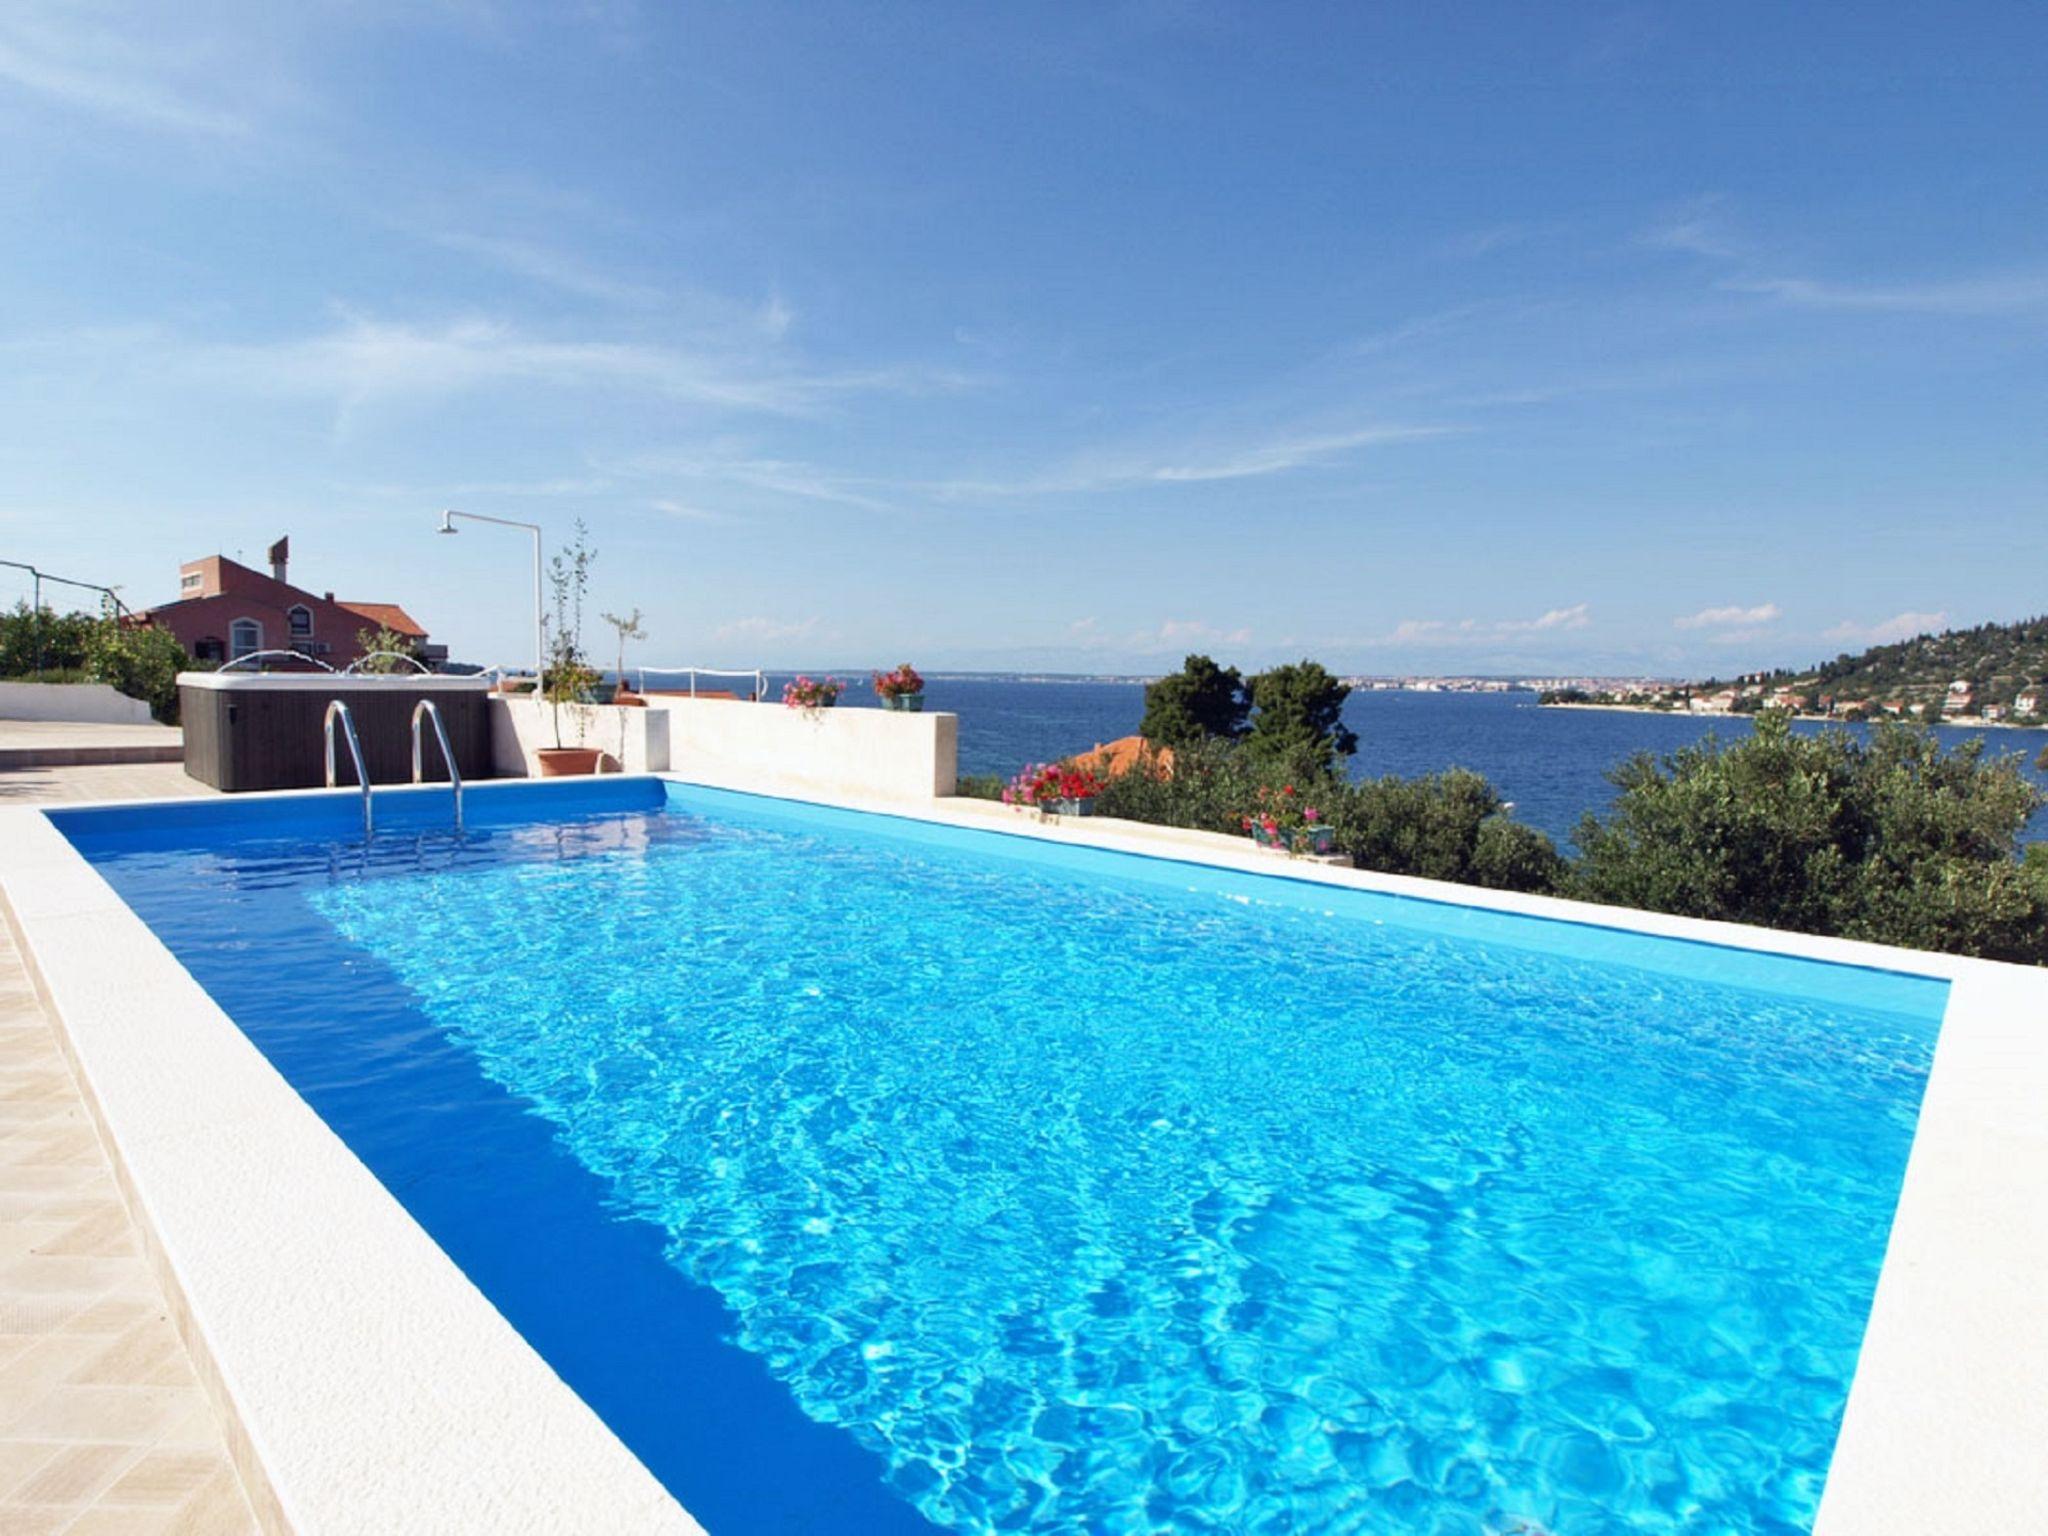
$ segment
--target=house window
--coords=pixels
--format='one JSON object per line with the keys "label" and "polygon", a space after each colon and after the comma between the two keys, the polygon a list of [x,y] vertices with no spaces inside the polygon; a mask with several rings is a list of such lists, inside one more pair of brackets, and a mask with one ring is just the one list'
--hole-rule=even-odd
{"label": "house window", "polygon": [[218,662],[225,659],[225,649],[221,640],[217,637],[207,637],[195,642],[193,649],[193,655],[196,660]]}
{"label": "house window", "polygon": [[230,627],[230,645],[231,659],[237,659],[263,649],[262,627],[259,621],[245,618],[233,621]]}
{"label": "house window", "polygon": [[294,605],[287,612],[291,637],[295,639],[306,639],[312,636],[314,627],[312,611],[304,605]]}
{"label": "house window", "polygon": [[203,573],[195,571],[186,573],[181,576],[181,592],[195,590],[201,586],[203,579]]}

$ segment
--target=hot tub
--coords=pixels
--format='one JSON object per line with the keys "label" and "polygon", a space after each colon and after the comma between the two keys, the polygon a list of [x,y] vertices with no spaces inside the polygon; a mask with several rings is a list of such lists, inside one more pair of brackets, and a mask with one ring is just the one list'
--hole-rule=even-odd
{"label": "hot tub", "polygon": [[[320,787],[325,781],[323,723],[330,700],[341,699],[349,706],[372,782],[381,785],[411,781],[411,719],[419,701],[430,698],[440,714],[464,779],[492,776],[487,679],[428,675],[355,676],[225,672],[180,674],[179,681],[186,774],[216,789],[229,792]],[[429,727],[422,759],[426,779],[446,780],[445,766]],[[348,764],[347,748],[337,740],[337,763]],[[353,782],[353,767],[339,769],[343,782]]]}

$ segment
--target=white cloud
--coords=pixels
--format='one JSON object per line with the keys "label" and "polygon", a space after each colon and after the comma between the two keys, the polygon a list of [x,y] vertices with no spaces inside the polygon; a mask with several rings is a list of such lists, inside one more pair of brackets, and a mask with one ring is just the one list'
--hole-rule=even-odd
{"label": "white cloud", "polygon": [[1228,480],[1268,475],[1337,459],[1359,448],[1409,441],[1441,435],[1449,429],[1438,427],[1374,426],[1339,433],[1281,439],[1252,445],[1212,457],[1133,467],[1132,478],[1170,483]]}
{"label": "white cloud", "polygon": [[1775,264],[1757,244],[1736,234],[1721,196],[1697,198],[1643,233],[1641,243],[1706,259],[1735,270],[1715,283],[1720,290],[1772,299],[1789,306],[1809,309],[1965,317],[2048,316],[2048,270],[2037,268],[1961,275],[1932,281],[1898,283],[1833,281],[1767,270]]}
{"label": "white cloud", "polygon": [[1728,605],[1703,609],[1693,614],[1674,618],[1673,626],[1682,630],[1750,628],[1775,622],[1783,612],[1774,602],[1754,606]]}
{"label": "white cloud", "polygon": [[1834,283],[1794,276],[1765,276],[1727,279],[1718,286],[1731,291],[1766,296],[1794,306],[1813,309],[1981,317],[2048,315],[2048,272],[2022,271],[1968,276],[1937,282],[1898,285]]}
{"label": "white cloud", "polygon": [[1360,449],[1439,437],[1460,429],[1436,425],[1373,424],[1339,432],[1289,434],[1201,452],[1142,452],[1123,450],[1079,455],[1043,473],[1012,480],[964,479],[927,483],[920,488],[943,499],[964,500],[1088,493],[1147,485],[1193,484],[1260,477],[1335,462]]}
{"label": "white cloud", "polygon": [[1388,635],[1364,643],[1375,645],[1408,645],[1455,646],[1487,643],[1505,636],[1566,632],[1584,629],[1592,623],[1589,604],[1581,603],[1549,610],[1532,619],[1477,620],[1402,619]]}
{"label": "white cloud", "polygon": [[1727,201],[1722,194],[1708,194],[1686,201],[1639,235],[1641,243],[1654,248],[1717,260],[1737,260],[1748,256],[1749,243],[1737,233],[1726,211]]}
{"label": "white cloud", "polygon": [[219,99],[221,81],[243,78],[211,49],[186,38],[153,36],[131,16],[87,3],[52,4],[29,0],[12,0],[0,10],[0,81],[48,102],[147,129],[216,137],[245,135],[251,127],[244,113]]}
{"label": "white cloud", "polygon": [[1502,621],[1495,627],[1503,632],[1570,630],[1583,629],[1590,624],[1589,603],[1579,603],[1568,607],[1551,609],[1532,621]]}
{"label": "white cloud", "polygon": [[32,351],[73,361],[89,346],[104,365],[123,360],[155,379],[174,377],[218,388],[262,394],[300,394],[334,401],[337,433],[344,433],[358,412],[386,403],[431,401],[499,387],[626,391],[724,411],[791,417],[820,415],[847,395],[864,392],[914,393],[948,385],[944,376],[909,367],[836,374],[807,368],[759,340],[689,347],[657,341],[538,333],[494,317],[469,316],[430,322],[393,321],[346,312],[325,332],[258,342],[202,343],[160,329],[36,339]]}
{"label": "white cloud", "polygon": [[329,332],[292,341],[203,347],[192,355],[197,371],[221,381],[335,396],[350,406],[381,400],[441,396],[507,383],[563,386],[622,385],[708,405],[794,415],[815,404],[820,382],[797,375],[767,373],[733,360],[637,342],[537,337],[499,320],[477,317],[420,325],[350,316]]}
{"label": "white cloud", "polygon": [[1939,632],[1947,626],[1948,616],[1945,611],[1925,612],[1905,611],[1873,624],[1863,625],[1846,620],[1824,632],[1824,637],[1835,642],[1871,645],[1888,643],[1912,638],[1923,633]]}
{"label": "white cloud", "polygon": [[435,505],[442,505],[483,498],[580,498],[602,495],[614,489],[613,481],[600,477],[561,477],[520,481],[476,481],[419,483],[379,482],[359,487],[361,494],[386,499],[418,501]]}
{"label": "white cloud", "polygon": [[578,257],[545,246],[516,239],[475,234],[464,231],[432,231],[426,235],[433,243],[471,256],[507,272],[569,293],[607,303],[638,307],[661,305],[666,296],[660,288],[613,277]]}
{"label": "white cloud", "polygon": [[1159,645],[1171,647],[1194,643],[1216,643],[1238,645],[1250,643],[1251,630],[1241,627],[1225,631],[1202,621],[1180,620],[1167,620],[1161,624],[1155,635],[1149,637]]}
{"label": "white cloud", "polygon": [[879,511],[891,510],[904,499],[926,497],[949,502],[1087,493],[1146,484],[1171,485],[1266,475],[1331,458],[1361,447],[1437,435],[1447,428],[1378,426],[1316,437],[1292,437],[1248,445],[1207,458],[1121,455],[1085,456],[1044,474],[1007,481],[967,479],[917,480],[848,475],[812,464],[714,448],[652,452],[608,466],[618,473],[736,483],[777,494]]}
{"label": "white cloud", "polygon": [[723,445],[697,449],[658,450],[633,455],[607,466],[621,476],[647,480],[677,480],[716,484],[735,484],[781,496],[873,511],[891,511],[890,503],[875,493],[888,485],[870,479],[846,475],[805,462],[764,456]]}
{"label": "white cloud", "polygon": [[1245,627],[1225,629],[1202,620],[1168,619],[1152,628],[1120,633],[1107,632],[1096,618],[1090,617],[1071,622],[1065,630],[1068,643],[1088,651],[1133,655],[1160,656],[1184,652],[1191,647],[1236,647],[1250,644],[1253,631]]}

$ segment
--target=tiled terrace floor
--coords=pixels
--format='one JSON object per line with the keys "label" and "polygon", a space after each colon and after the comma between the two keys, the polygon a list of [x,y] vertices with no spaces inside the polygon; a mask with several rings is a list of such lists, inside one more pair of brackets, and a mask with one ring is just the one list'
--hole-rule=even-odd
{"label": "tiled terrace floor", "polygon": [[0,1536],[154,1536],[252,1532],[255,1525],[214,1414],[141,1249],[89,1111],[5,927],[0,925]]}
{"label": "tiled terrace floor", "polygon": [[181,763],[138,763],[30,767],[0,771],[0,806],[78,801],[211,796],[218,792],[186,774]]}

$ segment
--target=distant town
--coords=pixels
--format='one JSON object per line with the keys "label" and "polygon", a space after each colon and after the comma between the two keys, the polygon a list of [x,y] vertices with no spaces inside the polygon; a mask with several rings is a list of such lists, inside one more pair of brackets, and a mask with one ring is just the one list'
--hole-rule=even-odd
{"label": "distant town", "polygon": [[1850,722],[1887,718],[1922,721],[1960,721],[1975,725],[2015,725],[2033,727],[2048,723],[2048,686],[2026,685],[2006,700],[1984,698],[1971,678],[1953,678],[1936,698],[1851,698],[1815,691],[1811,684],[1785,683],[1759,672],[1722,685],[1675,684],[1592,689],[1577,683],[1541,689],[1539,702],[1547,706],[1572,706],[1702,715],[1745,715],[1774,709],[1802,718],[1832,719]]}

